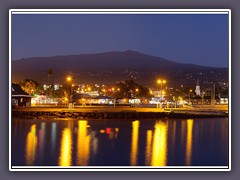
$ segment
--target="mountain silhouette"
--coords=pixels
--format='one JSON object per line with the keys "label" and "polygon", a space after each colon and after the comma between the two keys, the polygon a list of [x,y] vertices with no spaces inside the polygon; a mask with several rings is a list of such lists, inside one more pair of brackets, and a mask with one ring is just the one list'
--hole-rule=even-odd
{"label": "mountain silhouette", "polygon": [[168,82],[173,86],[183,84],[196,84],[196,79],[204,80],[207,83],[215,83],[221,81],[228,81],[228,68],[222,68],[201,66],[192,64],[187,64],[179,63],[159,57],[152,56],[135,51],[128,50],[123,52],[116,51],[94,54],[67,55],[47,57],[37,57],[25,58],[13,61],[12,62],[12,78],[13,82],[19,82],[27,78],[29,79],[33,79],[43,84],[47,82],[47,69],[53,69],[52,80],[51,78],[52,83],[64,83],[66,77],[70,72],[74,77],[75,83],[93,83],[104,84],[113,83],[116,81],[120,81],[128,79],[133,79],[147,85],[152,85],[156,84],[156,78],[163,78],[168,79]]}

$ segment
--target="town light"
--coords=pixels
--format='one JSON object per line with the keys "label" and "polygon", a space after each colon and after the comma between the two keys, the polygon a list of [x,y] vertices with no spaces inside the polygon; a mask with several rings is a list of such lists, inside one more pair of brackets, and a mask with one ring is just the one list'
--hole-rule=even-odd
{"label": "town light", "polygon": [[164,80],[158,79],[157,82],[159,84],[165,84],[166,82],[166,80]]}
{"label": "town light", "polygon": [[70,76],[68,76],[67,79],[67,81],[72,81],[72,77]]}
{"label": "town light", "polygon": [[163,84],[167,83],[166,82],[166,80],[163,80],[159,79],[158,78],[157,83],[161,85],[161,89],[160,90],[161,93],[160,98],[162,102],[163,99]]}

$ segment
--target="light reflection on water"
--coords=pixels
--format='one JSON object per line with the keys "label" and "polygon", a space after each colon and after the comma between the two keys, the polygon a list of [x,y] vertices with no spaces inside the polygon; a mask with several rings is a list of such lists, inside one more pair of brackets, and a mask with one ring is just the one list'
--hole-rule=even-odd
{"label": "light reflection on water", "polygon": [[154,166],[166,166],[167,164],[167,130],[167,122],[165,122],[157,121],[155,125],[153,140],[152,153],[152,158],[151,165]]}
{"label": "light reflection on water", "polygon": [[152,154],[151,149],[152,151],[152,130],[147,130],[146,135],[146,148],[145,153],[146,151],[145,156],[145,164],[146,166],[150,166],[151,164],[151,160]]}
{"label": "light reflection on water", "polygon": [[191,165],[192,148],[192,137],[193,123],[194,123],[193,119],[189,119],[186,121],[187,125],[187,129],[186,144],[186,165],[189,166]]}
{"label": "light reflection on water", "polygon": [[13,121],[12,130],[13,137],[12,142],[12,165],[43,165],[47,166],[51,165],[66,166],[118,165],[145,166],[173,166],[180,165],[184,166],[199,165],[227,165],[228,149],[227,151],[228,141],[228,119],[222,119],[200,120],[189,119],[185,120],[137,120],[131,121],[127,120],[121,121],[93,121],[89,120],[69,121],[57,121],[17,120]]}
{"label": "light reflection on water", "polygon": [[133,166],[137,166],[137,162],[138,150],[138,140],[139,136],[138,138],[139,130],[139,121],[133,121],[132,124],[132,133],[131,148],[130,161],[130,165]]}
{"label": "light reflection on water", "polygon": [[[88,135],[87,128],[87,121],[78,121],[78,130],[77,147],[77,165],[82,166],[87,166],[88,164],[90,152],[90,145],[91,137],[92,136]],[[97,143],[94,143],[93,146],[95,146],[94,149],[94,151],[97,151]]]}
{"label": "light reflection on water", "polygon": [[36,126],[35,124],[31,126],[30,131],[27,135],[26,144],[26,165],[31,166],[29,165],[33,165],[35,160],[36,154],[37,141],[36,130]]}

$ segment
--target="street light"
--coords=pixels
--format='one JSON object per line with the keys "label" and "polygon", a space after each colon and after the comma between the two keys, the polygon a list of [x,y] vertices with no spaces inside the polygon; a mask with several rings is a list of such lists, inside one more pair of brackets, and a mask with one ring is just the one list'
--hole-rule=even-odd
{"label": "street light", "polygon": [[72,77],[70,76],[68,76],[67,79],[68,82],[72,81]]}
{"label": "street light", "polygon": [[67,81],[70,85],[70,92],[69,101],[70,99],[69,105],[69,109],[73,108],[72,107],[72,87],[73,85],[69,83],[72,82],[72,78],[73,77],[69,76],[65,79],[67,79]]}
{"label": "street light", "polygon": [[188,104],[190,105],[190,97],[192,90],[191,88],[189,91],[189,100]]}
{"label": "street light", "polygon": [[150,89],[150,95],[154,94],[153,93],[152,89],[151,91]]}
{"label": "street light", "polygon": [[135,90],[135,98],[137,98],[137,94],[139,93],[139,89],[137,87]]}
{"label": "street light", "polygon": [[163,90],[163,84],[167,83],[166,82],[166,80],[163,80],[159,79],[158,78],[157,83],[161,85],[161,102],[163,99],[163,95],[162,90],[163,92],[162,88]]}

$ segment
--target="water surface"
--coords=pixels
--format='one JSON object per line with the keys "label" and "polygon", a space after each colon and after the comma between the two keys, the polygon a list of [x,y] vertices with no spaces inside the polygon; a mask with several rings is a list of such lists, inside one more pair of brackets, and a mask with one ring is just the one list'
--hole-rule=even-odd
{"label": "water surface", "polygon": [[140,120],[38,120],[12,119],[12,156],[12,166],[228,166],[228,118],[211,118],[209,119],[198,119]]}

